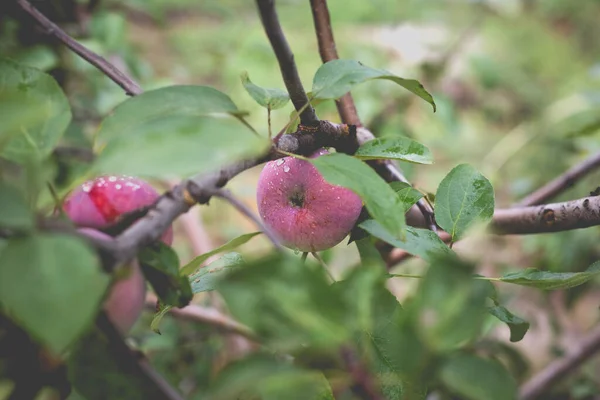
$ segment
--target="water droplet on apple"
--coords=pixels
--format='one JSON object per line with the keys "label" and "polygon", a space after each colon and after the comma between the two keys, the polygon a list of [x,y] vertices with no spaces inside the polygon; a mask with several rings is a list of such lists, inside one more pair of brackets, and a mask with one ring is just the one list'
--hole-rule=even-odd
{"label": "water droplet on apple", "polygon": [[281,166],[285,161],[284,159],[281,159],[277,160],[276,164],[278,165],[276,166]]}
{"label": "water droplet on apple", "polygon": [[287,166],[284,166],[283,170],[285,171],[283,172],[287,172],[286,173],[290,171],[290,167],[286,165]]}

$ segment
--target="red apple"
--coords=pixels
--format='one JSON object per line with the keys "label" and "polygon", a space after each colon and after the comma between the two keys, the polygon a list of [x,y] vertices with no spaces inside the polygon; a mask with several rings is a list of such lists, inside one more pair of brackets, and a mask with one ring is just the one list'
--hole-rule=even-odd
{"label": "red apple", "polygon": [[[341,242],[348,234],[358,219],[362,206],[361,198],[349,189],[328,183],[314,166],[310,162],[291,157],[286,157],[267,163],[260,175],[257,190],[258,210],[263,221],[281,241],[284,245],[292,249],[307,252],[323,251]],[[311,155],[311,159],[329,153],[324,149],[320,149]]]}

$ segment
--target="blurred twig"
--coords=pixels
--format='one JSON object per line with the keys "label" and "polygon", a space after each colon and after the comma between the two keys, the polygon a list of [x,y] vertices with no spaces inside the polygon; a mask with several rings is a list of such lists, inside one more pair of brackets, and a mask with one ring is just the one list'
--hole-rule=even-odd
{"label": "blurred twig", "polygon": [[581,339],[576,348],[567,353],[564,357],[553,362],[523,385],[520,391],[520,400],[534,400],[539,398],[568,375],[573,372],[589,359],[600,351],[600,324],[587,335]]}
{"label": "blurred twig", "polygon": [[351,376],[353,381],[352,390],[356,395],[365,400],[384,400],[384,398],[373,381],[373,379],[367,369],[366,369],[352,349],[346,346],[343,346],[340,351],[341,356],[347,369]]}

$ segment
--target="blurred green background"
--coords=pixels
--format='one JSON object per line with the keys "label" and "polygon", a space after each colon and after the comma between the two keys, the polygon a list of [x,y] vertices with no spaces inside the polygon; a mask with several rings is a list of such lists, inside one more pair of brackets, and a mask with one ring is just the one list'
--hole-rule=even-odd
{"label": "blurred green background", "polygon": [[[443,176],[458,163],[471,163],[494,183],[497,207],[506,207],[600,149],[600,0],[447,0],[363,1],[329,0],[329,7],[340,57],[358,60],[370,67],[386,69],[399,76],[419,79],[433,95],[439,110],[434,114],[426,103],[388,81],[374,81],[359,86],[352,92],[362,121],[377,135],[406,135],[430,147],[436,161],[432,166],[400,165],[415,187],[433,193]],[[260,23],[254,2],[246,0],[100,0],[90,13],[87,2],[64,0],[35,4],[86,45],[132,75],[147,90],[172,84],[200,84],[213,86],[227,93],[240,108],[250,112],[250,123],[266,136],[266,112],[244,92],[239,75],[246,70],[253,82],[261,86],[284,88],[276,60]],[[72,104],[74,119],[62,144],[90,148],[99,123],[115,106],[127,98],[121,89],[85,62],[42,34],[32,35],[32,26],[0,8],[0,53],[50,72],[62,84]],[[522,380],[562,352],[598,319],[600,292],[592,284],[564,293],[552,294],[504,286],[501,292],[515,313],[531,321],[533,327],[511,356],[525,367],[516,376]],[[463,254],[479,263],[479,273],[492,276],[511,270],[533,267],[558,271],[580,271],[599,258],[597,242],[599,227],[556,234],[521,237],[473,237],[455,246]],[[190,398],[201,392],[224,355],[227,339],[208,328],[166,317],[160,336],[149,330],[150,312],[138,325],[131,340],[149,355],[158,369]],[[321,64],[308,1],[280,0],[276,6],[286,35],[292,49],[305,87],[310,88],[313,74]],[[256,227],[217,198],[200,210],[200,229],[206,236],[203,246],[216,246]],[[583,399],[600,392],[600,367],[592,363],[558,389],[566,398]],[[255,187],[260,167],[245,172],[229,184],[233,192],[255,210]],[[356,247],[341,244],[323,255],[336,274],[358,262]],[[86,167],[82,164],[64,162],[54,171],[57,188],[67,189]],[[598,186],[600,173],[593,173],[555,200],[566,200],[586,196]],[[195,255],[179,224],[175,245],[184,263]],[[270,246],[261,236],[240,248],[241,253],[258,254]],[[389,285],[400,300],[411,293],[412,282],[395,279]],[[273,114],[274,132],[282,128],[293,110],[291,104]],[[493,324],[487,333],[490,340],[508,341],[507,327]],[[317,106],[319,118],[339,121],[332,102]],[[419,260],[410,260],[397,268],[401,271],[418,272],[422,266]]]}

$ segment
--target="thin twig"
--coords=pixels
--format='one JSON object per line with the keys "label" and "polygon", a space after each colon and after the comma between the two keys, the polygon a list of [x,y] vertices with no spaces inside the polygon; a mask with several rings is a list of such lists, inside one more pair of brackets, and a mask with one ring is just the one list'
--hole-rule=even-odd
{"label": "thin twig", "polygon": [[104,58],[88,49],[69,36],[59,27],[47,18],[26,0],[17,0],[17,2],[22,9],[32,17],[45,29],[46,33],[55,37],[74,52],[104,73],[108,77],[124,89],[127,95],[137,95],[143,92],[140,86]]}
{"label": "thin twig", "polygon": [[317,252],[311,252],[311,254],[320,264],[330,278],[333,282],[336,282],[336,280],[333,276],[327,265]]}
{"label": "thin twig", "polygon": [[577,369],[585,362],[600,351],[600,324],[578,342],[577,348],[569,352],[562,358],[558,359],[550,364],[540,372],[524,384],[520,390],[520,400],[532,400],[540,398],[540,396],[548,392],[551,388]]}
{"label": "thin twig", "polygon": [[340,351],[341,356],[344,363],[353,380],[352,390],[356,395],[365,400],[384,400],[384,398],[375,385],[371,376],[370,375],[368,370],[362,364],[353,350],[347,346],[343,346]]}
{"label": "thin twig", "polygon": [[567,189],[575,185],[575,183],[586,175],[600,167],[600,153],[597,153],[581,162],[553,180],[529,195],[516,204],[517,207],[530,206],[541,204],[553,198]]}
{"label": "thin twig", "polygon": [[[294,61],[294,56],[291,50],[283,32],[275,8],[275,0],[256,0],[260,15],[261,21],[279,64],[283,79],[293,104],[298,112],[309,103],[308,97],[302,85],[296,65]],[[309,105],[300,114],[301,124],[309,126],[319,122],[313,107]]]}
{"label": "thin twig", "polygon": [[258,228],[269,238],[275,247],[279,250],[284,250],[279,240],[270,229],[265,225],[262,222],[247,206],[240,201],[227,190],[218,190],[213,194],[224,199],[234,206],[237,210],[243,214],[248,218],[253,221]]}

